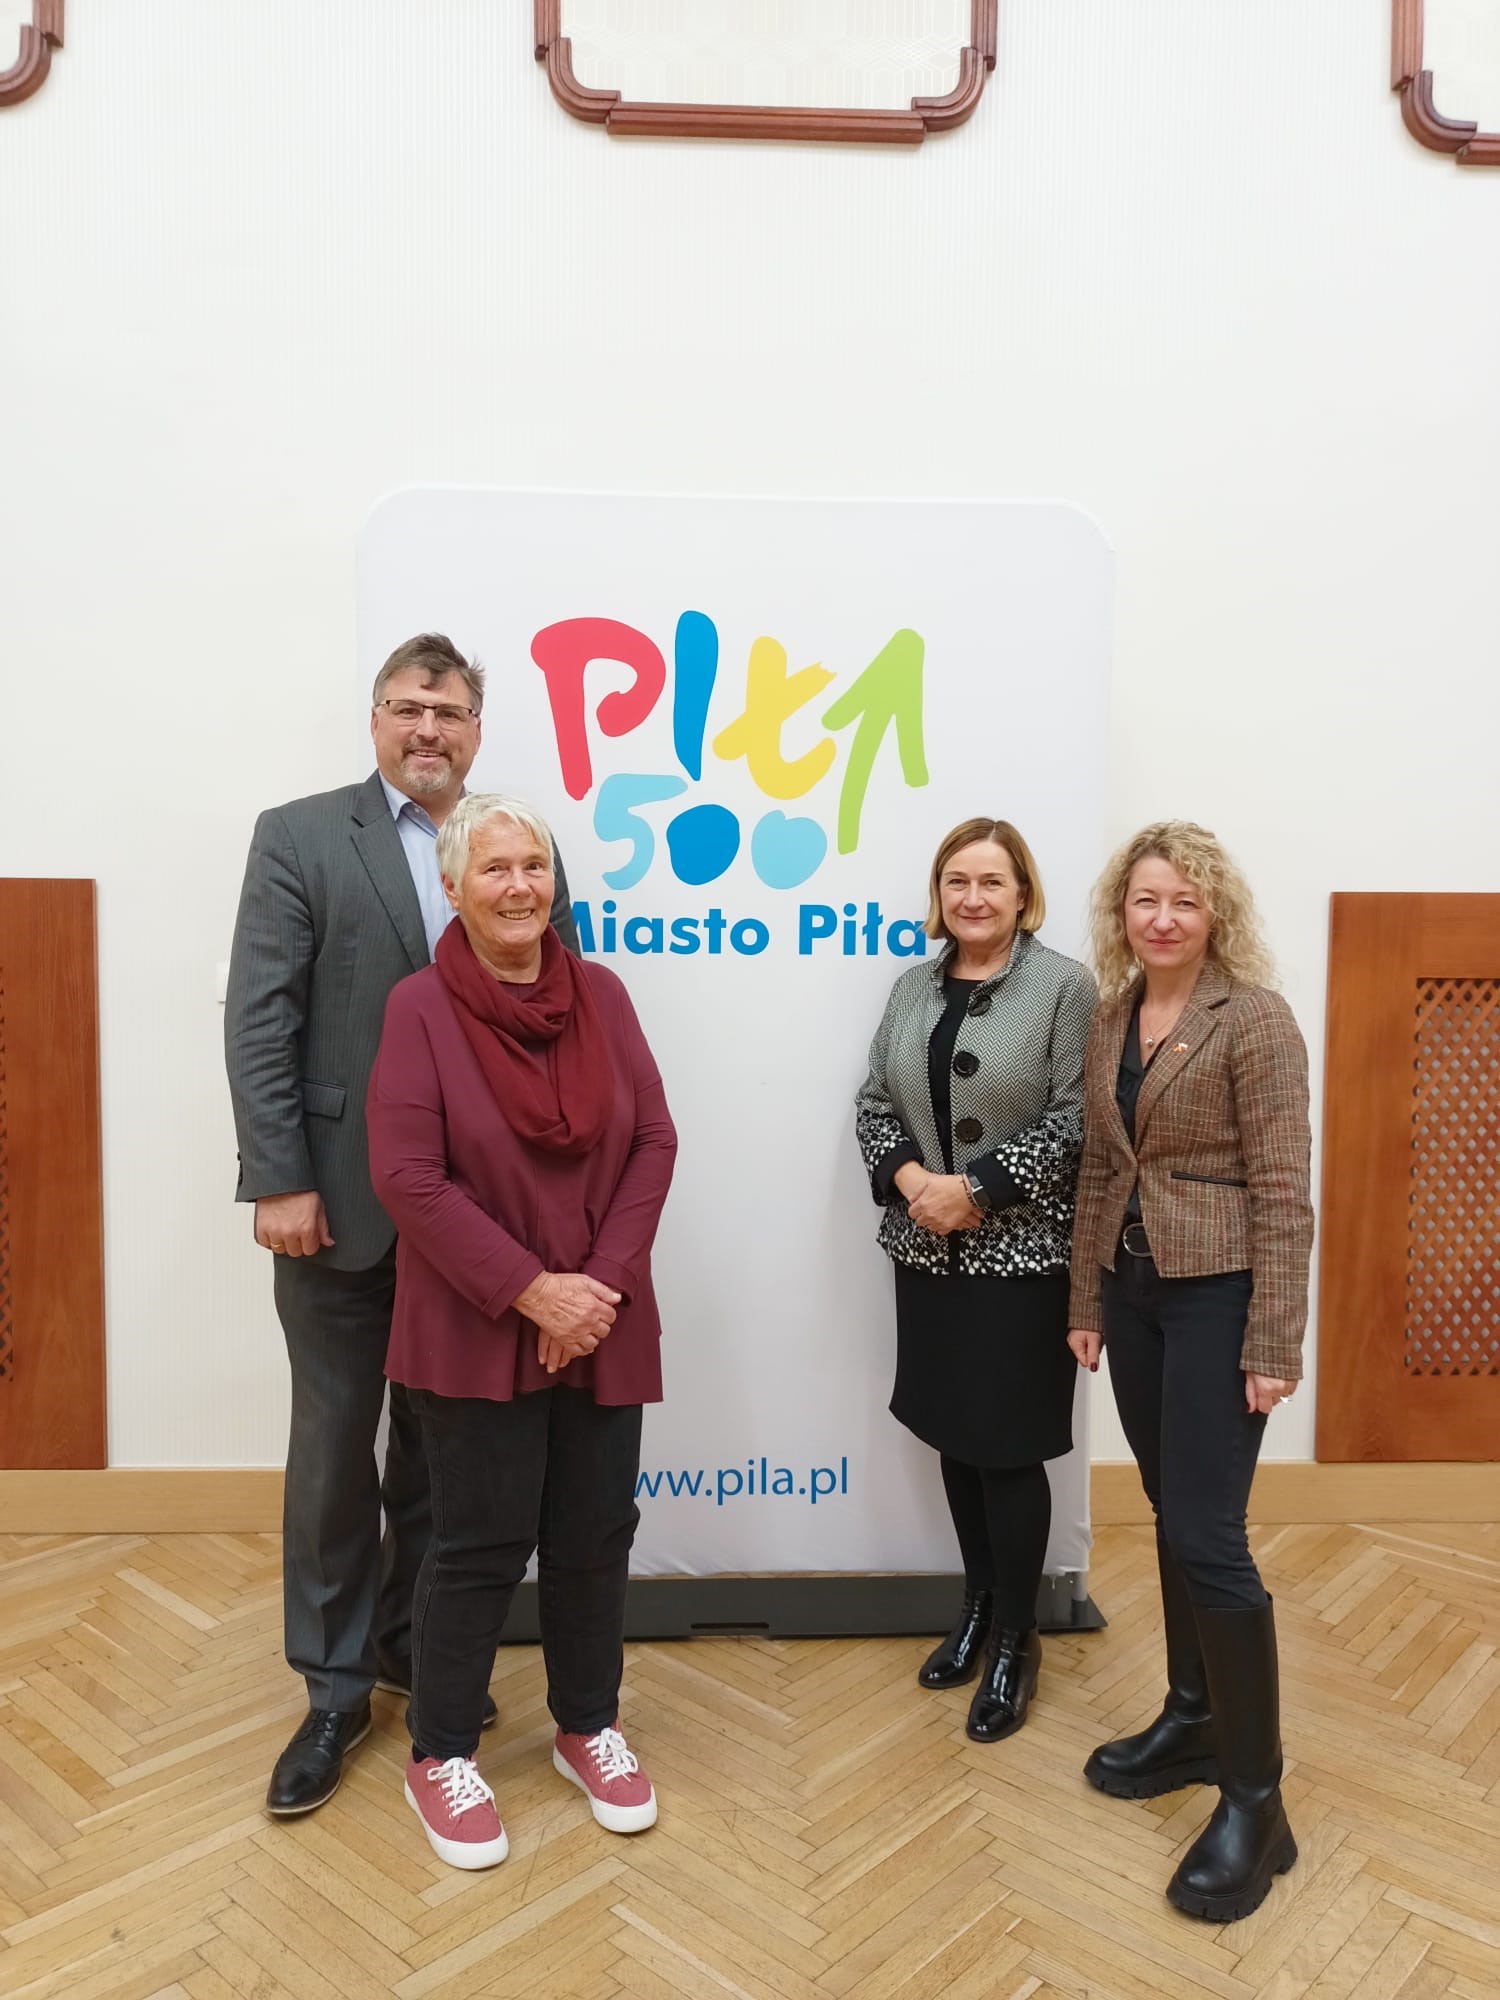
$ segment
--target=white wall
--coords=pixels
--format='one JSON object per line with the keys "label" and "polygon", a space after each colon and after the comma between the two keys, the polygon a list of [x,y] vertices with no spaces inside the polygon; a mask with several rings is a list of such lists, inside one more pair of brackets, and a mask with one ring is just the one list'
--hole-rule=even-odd
{"label": "white wall", "polygon": [[1491,0],[1424,0],[1423,65],[1434,72],[1434,101],[1445,116],[1477,122],[1486,131],[1500,130],[1500,13]]}
{"label": "white wall", "polygon": [[31,0],[0,0],[0,74],[9,68],[17,59],[19,53],[20,33],[23,23],[29,23],[32,18]]}
{"label": "white wall", "polygon": [[[248,830],[259,806],[351,777],[354,537],[376,497],[411,481],[783,493],[1050,496],[1078,502],[1104,523],[1119,558],[1110,817],[1119,834],[1162,812],[1202,816],[1234,845],[1257,883],[1319,1076],[1329,890],[1500,888],[1498,725],[1500,180],[1417,149],[1389,97],[1386,0],[1264,0],[1248,9],[1184,0],[1005,0],[999,70],[973,124],[912,154],[617,143],[559,113],[530,57],[530,9],[512,0],[265,0],[251,9],[119,0],[70,9],[68,45],[43,93],[0,119],[0,646],[10,707],[0,872],[99,878],[112,1448],[118,1464],[275,1462],[283,1451],[284,1372],[266,1265],[238,1208],[212,969],[226,955]],[[1272,1455],[1311,1453],[1311,1387],[1275,1420]],[[1125,1455],[1103,1395],[1095,1451]],[[996,799],[1015,756],[996,718]]]}
{"label": "white wall", "polygon": [[589,87],[613,88],[634,101],[909,108],[912,97],[944,95],[957,87],[961,50],[972,29],[972,0],[862,0],[852,8],[846,0],[567,0],[563,17],[577,80]]}

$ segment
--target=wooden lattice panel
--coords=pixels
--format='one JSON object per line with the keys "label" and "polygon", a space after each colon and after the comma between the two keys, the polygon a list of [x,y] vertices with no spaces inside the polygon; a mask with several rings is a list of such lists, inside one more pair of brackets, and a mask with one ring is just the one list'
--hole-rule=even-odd
{"label": "wooden lattice panel", "polygon": [[1327,1460],[1490,1461],[1500,1455],[1500,894],[1404,892],[1337,894],[1332,898],[1319,1241],[1317,1457]]}
{"label": "wooden lattice panel", "polygon": [[1433,978],[1419,981],[1416,1008],[1409,1241],[1407,1251],[1406,1366],[1413,1375],[1481,1376],[1500,1374],[1500,979]]}

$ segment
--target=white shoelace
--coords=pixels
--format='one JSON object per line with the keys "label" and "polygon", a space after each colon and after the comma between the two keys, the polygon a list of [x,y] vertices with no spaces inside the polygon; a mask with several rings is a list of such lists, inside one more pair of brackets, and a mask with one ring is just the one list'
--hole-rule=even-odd
{"label": "white shoelace", "polygon": [[587,1740],[587,1746],[595,1760],[602,1777],[609,1781],[633,1775],[639,1771],[639,1762],[630,1750],[622,1734],[614,1728],[607,1728]]}
{"label": "white shoelace", "polygon": [[428,1781],[441,1783],[449,1810],[455,1817],[474,1807],[494,1800],[493,1790],[480,1778],[474,1761],[455,1756],[426,1773]]}

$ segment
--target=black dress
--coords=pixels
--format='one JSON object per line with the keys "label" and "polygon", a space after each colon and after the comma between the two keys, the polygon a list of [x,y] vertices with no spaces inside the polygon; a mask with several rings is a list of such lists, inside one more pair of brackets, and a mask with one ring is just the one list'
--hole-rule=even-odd
{"label": "black dress", "polygon": [[[950,1238],[950,1272],[939,1275],[896,1262],[897,1366],[890,1411],[913,1434],[944,1455],[981,1468],[1010,1468],[1062,1456],[1072,1448],[1072,1410],[1078,1370],[1067,1344],[1068,1276],[1066,1270],[1026,1277],[965,1276],[958,1272],[955,1240]],[[952,1172],[950,1068],[957,1036],[975,982],[949,975],[943,980],[947,1004],[928,1045],[928,1080],[947,1170]]]}

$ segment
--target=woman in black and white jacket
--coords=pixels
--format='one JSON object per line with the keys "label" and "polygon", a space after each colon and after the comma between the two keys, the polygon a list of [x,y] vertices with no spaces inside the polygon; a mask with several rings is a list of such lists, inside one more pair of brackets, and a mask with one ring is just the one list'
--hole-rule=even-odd
{"label": "woman in black and white jacket", "polygon": [[1085,967],[1038,942],[1046,905],[1034,859],[1018,831],[1007,821],[971,819],[947,834],[933,861],[926,932],[948,948],[898,977],[871,1048],[869,1075],[857,1098],[857,1134],[876,1200],[885,1209],[878,1236],[895,1269],[898,1355],[891,1412],[937,1452],[964,1563],[966,1593],[957,1625],[918,1672],[924,1687],[956,1687],[984,1669],[968,1715],[970,1737],[995,1741],[1023,1725],[1041,1661],[1034,1618],[1052,1512],[1044,1461],[1069,1451],[1076,1370],[1066,1342],[1071,1230],[1081,1145],[1084,1056],[1096,987]]}

